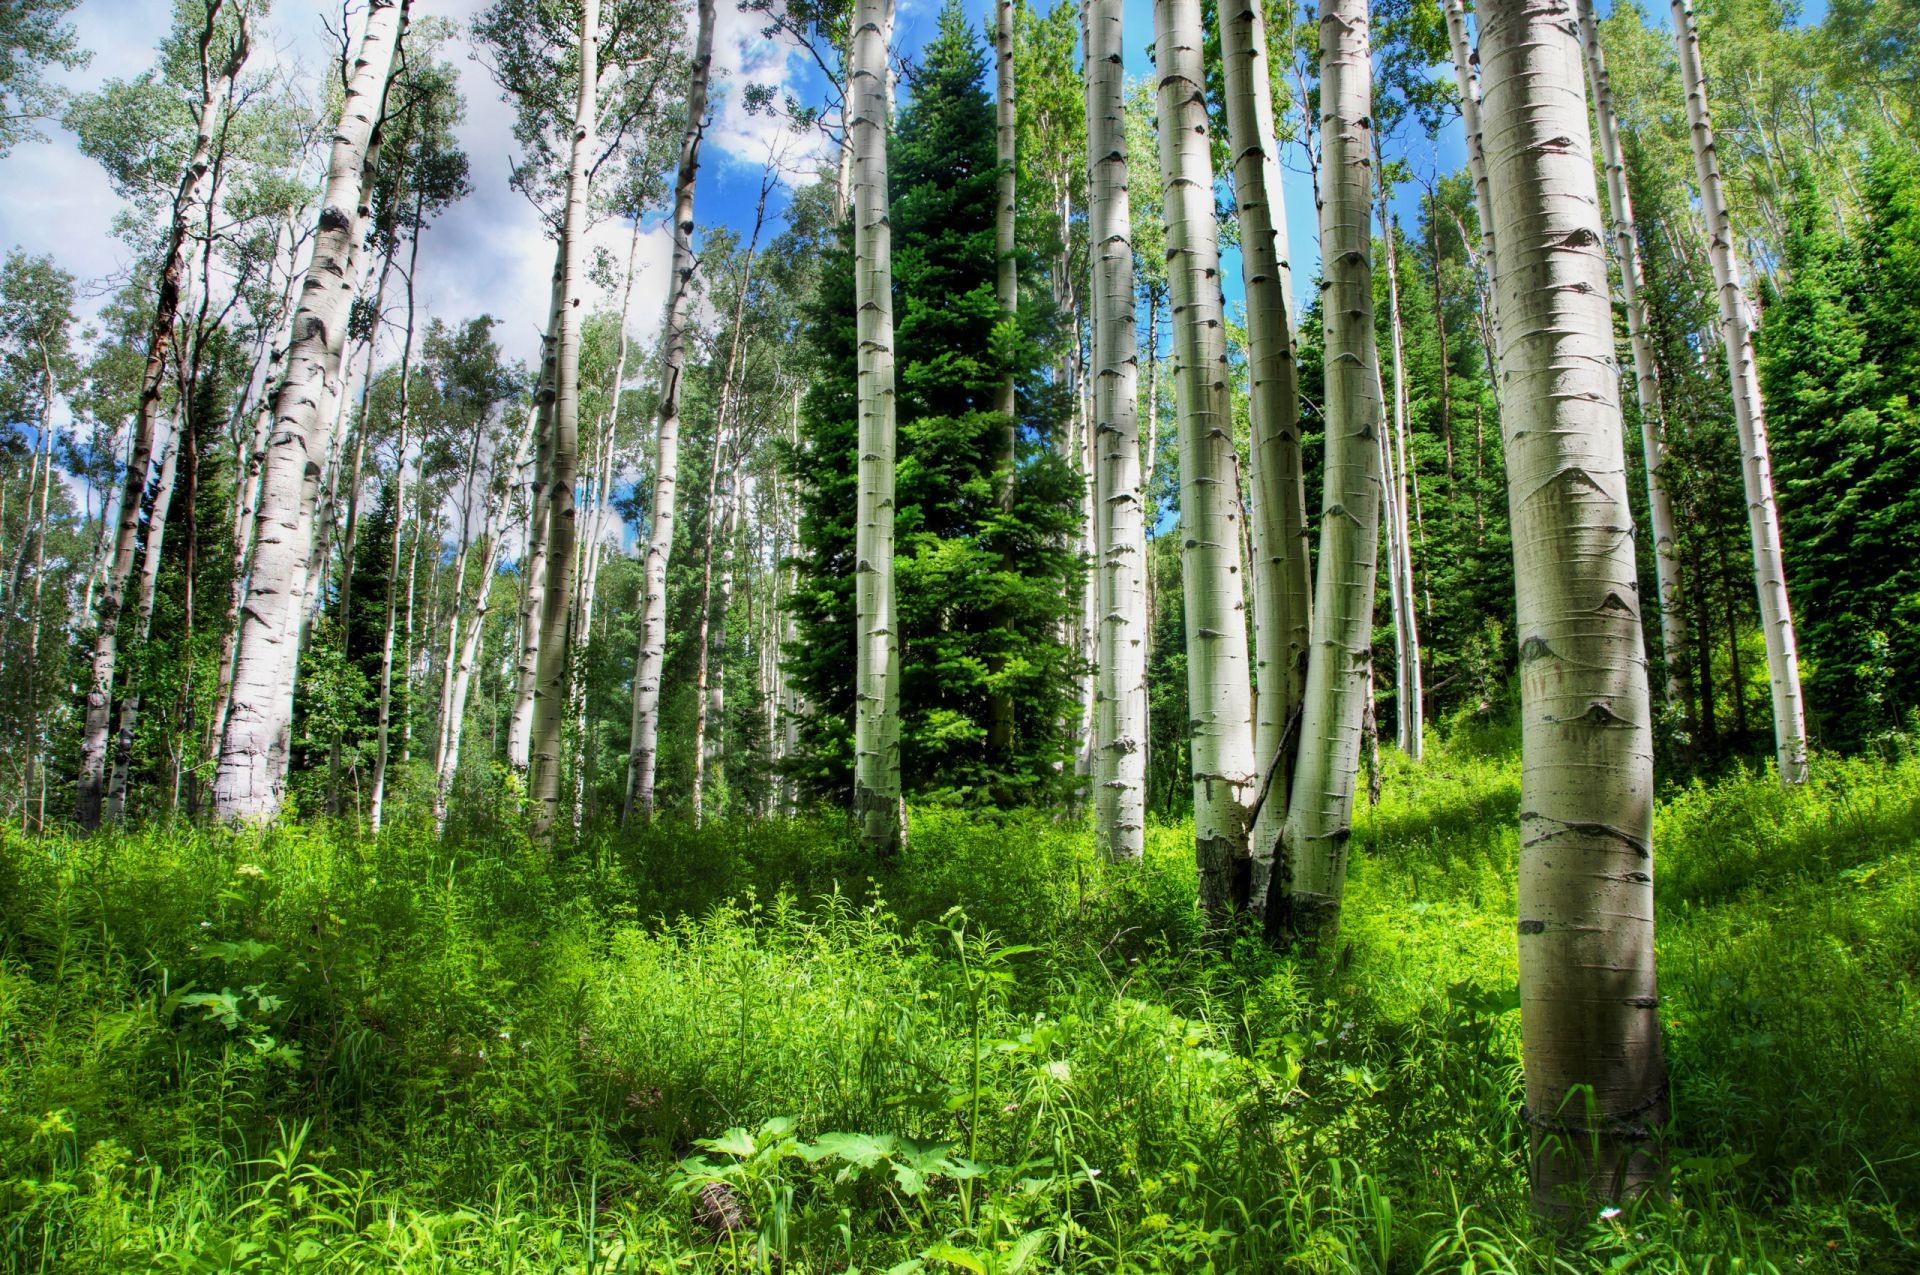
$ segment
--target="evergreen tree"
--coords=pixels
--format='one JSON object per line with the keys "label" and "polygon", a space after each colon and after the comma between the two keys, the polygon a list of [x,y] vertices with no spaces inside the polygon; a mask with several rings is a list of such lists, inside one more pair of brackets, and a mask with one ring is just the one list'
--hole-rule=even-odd
{"label": "evergreen tree", "polygon": [[[1052,317],[1044,305],[1023,299],[1021,337],[996,340],[994,217],[997,169],[985,49],[955,4],[949,3],[917,74],[890,153],[900,432],[895,554],[902,639],[903,776],[909,793],[963,800],[1040,797],[1056,780],[1076,667],[1059,634],[1086,568],[1068,544],[1079,519],[1079,478],[1054,451],[1060,397],[1039,372],[1049,353],[1035,334],[1047,331]],[[855,342],[850,228],[827,247],[819,289],[803,316],[815,364],[791,471],[801,493],[799,587],[792,605],[798,622],[787,665],[807,701],[801,757],[788,764],[816,796],[838,796],[850,787],[854,618]],[[1021,450],[1012,510],[998,508],[996,476],[1004,418],[992,410],[997,384],[1010,366],[1017,380]],[[1004,759],[988,756],[985,743],[991,696],[1010,693],[1016,706],[1014,747]]]}

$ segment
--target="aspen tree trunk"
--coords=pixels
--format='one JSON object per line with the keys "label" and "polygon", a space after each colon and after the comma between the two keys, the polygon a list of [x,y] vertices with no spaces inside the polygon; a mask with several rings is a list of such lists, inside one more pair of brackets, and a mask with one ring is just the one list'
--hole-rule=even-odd
{"label": "aspen tree trunk", "polygon": [[1371,256],[1371,164],[1370,35],[1367,0],[1322,0],[1320,7],[1321,143],[1319,216],[1324,280],[1325,365],[1323,393],[1326,433],[1320,543],[1314,595],[1311,655],[1303,698],[1299,752],[1277,859],[1286,864],[1285,889],[1270,891],[1269,910],[1276,928],[1310,944],[1335,932],[1344,884],[1356,778],[1371,681],[1371,638],[1382,492],[1380,443],[1383,419],[1376,351]]}
{"label": "aspen tree trunk", "polygon": [[1256,672],[1255,763],[1261,782],[1252,848],[1253,862],[1248,904],[1257,914],[1264,910],[1272,871],[1272,849],[1285,818],[1287,781],[1293,750],[1282,748],[1287,729],[1300,703],[1307,668],[1311,623],[1311,586],[1299,420],[1299,391],[1292,337],[1290,268],[1263,11],[1257,0],[1224,0],[1219,19],[1247,311],[1250,382],[1250,443]]}
{"label": "aspen tree trunk", "polygon": [[550,293],[549,322],[542,340],[542,368],[536,392],[535,461],[529,499],[526,538],[521,559],[523,589],[519,604],[519,634],[514,696],[508,728],[508,764],[522,772],[529,768],[533,705],[549,559],[547,510],[552,461],[552,414],[556,396],[558,357],[558,334],[564,295],[557,261]]}
{"label": "aspen tree trunk", "polygon": [[1123,8],[1120,0],[1088,0],[1085,53],[1093,285],[1096,514],[1101,523],[1099,568],[1102,592],[1098,661],[1100,719],[1097,742],[1101,755],[1096,796],[1096,837],[1103,852],[1113,860],[1139,860],[1143,854],[1147,720],[1146,640],[1149,623],[1145,590],[1146,550],[1137,394],[1138,362],[1124,70],[1122,58]]}
{"label": "aspen tree trunk", "polygon": [[[37,516],[33,518],[34,574],[25,662],[25,684],[28,718],[25,742],[26,760],[22,785],[22,807],[24,828],[37,835],[45,828],[45,765],[41,765],[40,792],[35,800],[35,772],[41,750],[39,705],[38,666],[46,555],[46,534],[51,483],[52,415],[54,380],[45,346],[41,350],[44,375],[37,474],[39,497]],[[32,502],[36,473],[31,473],[27,491],[29,516],[33,517]]]}
{"label": "aspen tree trunk", "polygon": [[1175,342],[1175,380],[1180,442],[1181,508],[1196,855],[1201,906],[1215,920],[1232,910],[1243,887],[1236,881],[1248,858],[1250,804],[1256,777],[1234,444],[1205,97],[1204,36],[1199,0],[1155,0],[1158,124]]}
{"label": "aspen tree trunk", "polygon": [[246,12],[241,12],[236,38],[225,63],[216,68],[211,60],[223,0],[208,0],[198,47],[202,89],[193,148],[180,177],[171,211],[166,250],[154,313],[148,329],[147,352],[109,570],[99,600],[83,726],[76,817],[83,829],[96,828],[101,818],[121,614],[134,566],[140,509],[147,479],[160,403],[175,354],[180,310],[187,279],[189,219],[194,208],[211,194],[214,143],[222,105],[249,52],[250,30]]}
{"label": "aspen tree trunk", "polygon": [[1504,263],[1498,282],[1504,354],[1502,397],[1515,564],[1523,736],[1518,942],[1527,1119],[1531,1128],[1534,1206],[1550,1215],[1649,1188],[1657,1170],[1646,1144],[1666,1113],[1666,1089],[1655,981],[1651,860],[1653,777],[1650,707],[1643,651],[1627,485],[1602,221],[1589,139],[1580,54],[1568,0],[1487,0],[1480,43],[1487,76],[1488,169]]}
{"label": "aspen tree trunk", "polygon": [[676,517],[680,418],[691,281],[695,266],[692,243],[695,184],[704,129],[715,22],[715,0],[698,0],[698,30],[688,94],[687,125],[680,155],[673,222],[674,252],[662,347],[662,384],[656,440],[654,486],[644,568],[645,586],[635,678],[627,788],[621,822],[628,822],[637,811],[643,821],[650,821],[654,810],[662,670],[665,661],[667,571]]}
{"label": "aspen tree trunk", "polygon": [[[996,298],[1005,323],[1012,325],[1018,322],[1018,276],[1016,250],[1017,161],[1016,82],[1013,48],[1014,0],[995,0],[996,105],[996,157],[999,168],[996,198],[995,240],[996,260]],[[1002,418],[1000,443],[998,505],[1003,514],[1011,514],[1016,494],[1019,426],[1014,368],[1007,366],[998,385],[993,410]],[[999,690],[990,695],[987,748],[1003,762],[1010,757],[1014,741],[1015,707],[1011,693]],[[1002,567],[1011,568],[1013,563],[1003,555]],[[994,664],[996,672],[1005,663],[996,657]]]}
{"label": "aspen tree trunk", "polygon": [[[713,496],[710,488],[707,539],[704,554],[701,611],[697,625],[696,714],[694,736],[693,812],[696,827],[703,822],[705,785],[710,769],[717,785],[720,780],[717,743],[722,725],[727,610],[731,599],[731,540],[737,526],[740,493],[728,492],[725,513],[717,522],[713,515]],[[716,622],[714,614],[716,538],[720,541],[719,615]]]}
{"label": "aspen tree trunk", "polygon": [[575,493],[578,465],[579,376],[585,306],[589,181],[597,144],[597,97],[600,0],[582,0],[580,27],[579,78],[564,216],[556,272],[562,299],[555,345],[556,359],[547,496],[547,577],[543,590],[529,747],[529,797],[532,805],[530,833],[536,842],[551,846],[559,805],[563,731],[568,700],[568,671],[573,636],[569,627],[577,534]]}
{"label": "aspen tree trunk", "polygon": [[[1388,274],[1389,324],[1393,358],[1393,388],[1390,479],[1390,502],[1398,557],[1395,570],[1399,589],[1397,612],[1401,632],[1401,667],[1396,671],[1400,687],[1396,707],[1398,744],[1404,754],[1416,762],[1423,756],[1424,698],[1409,515],[1409,487],[1412,483],[1417,497],[1417,480],[1411,476],[1408,436],[1407,386],[1404,371],[1404,337],[1398,285],[1397,228],[1387,209],[1385,182],[1378,184],[1385,262]],[[1376,173],[1385,167],[1375,136]]]}
{"label": "aspen tree trunk", "polygon": [[[399,374],[398,409],[399,431],[396,449],[396,486],[393,533],[388,576],[388,601],[381,666],[376,749],[368,810],[370,831],[377,835],[382,825],[390,742],[391,709],[398,598],[392,586],[399,576],[401,547],[405,532],[407,489],[407,452],[410,444],[411,364],[416,315],[413,267],[417,265],[420,224],[416,215],[411,253],[412,262],[407,273],[406,321]],[[407,622],[410,635],[413,577],[411,564],[408,572]],[[416,528],[411,551],[417,555],[421,529]],[[403,679],[410,675],[410,657],[402,669]]]}
{"label": "aspen tree trunk", "polygon": [[896,852],[904,842],[899,713],[900,655],[894,592],[895,400],[891,250],[888,192],[888,130],[891,98],[887,62],[893,19],[893,0],[856,0],[851,90],[853,95],[855,242],[858,325],[858,492],[856,518],[856,701],[853,812],[867,848],[883,856]]}
{"label": "aspen tree trunk", "polygon": [[[143,645],[148,639],[155,607],[157,578],[165,539],[165,531],[174,493],[182,436],[186,426],[185,404],[176,405],[171,438],[166,449],[148,516],[136,595],[135,643]],[[104,816],[110,822],[118,822],[124,815],[126,793],[141,696],[137,689],[130,689],[122,698]]]}
{"label": "aspen tree trunk", "polygon": [[297,641],[317,471],[320,417],[338,378],[360,233],[366,214],[366,165],[411,0],[370,0],[363,36],[355,56],[335,137],[311,261],[303,285],[284,377],[273,399],[274,428],[268,443],[254,534],[255,549],[246,600],[242,607],[231,698],[214,786],[215,809],[223,820],[269,820],[279,812],[284,778],[275,755],[292,717],[293,647]]}
{"label": "aspen tree trunk", "polygon": [[497,501],[489,505],[484,531],[486,543],[467,626],[460,646],[446,707],[447,727],[437,766],[434,810],[436,833],[444,828],[448,798],[458,771],[466,706],[474,667],[485,633],[485,623],[491,607],[492,585],[499,566],[515,476],[524,465],[539,416],[538,407],[529,410],[527,422],[518,439],[509,465],[507,485]]}
{"label": "aspen tree trunk", "polygon": [[[1464,0],[1443,0],[1449,40],[1460,98],[1469,169],[1480,228],[1480,258],[1484,264],[1487,283],[1483,296],[1488,313],[1489,354],[1496,366],[1500,366],[1500,335],[1498,318],[1496,242],[1488,182],[1481,100],[1482,90],[1478,62],[1467,31]],[[1471,254],[1463,228],[1461,240]]]}
{"label": "aspen tree trunk", "polygon": [[700,602],[696,622],[695,714],[691,795],[693,821],[696,827],[703,823],[710,664],[710,647],[715,539],[721,526],[731,515],[731,509],[717,519],[718,481],[726,448],[724,437],[716,437],[707,483],[702,558]]}
{"label": "aspen tree trunk", "polygon": [[1672,0],[1672,15],[1683,80],[1687,93],[1693,155],[1707,227],[1707,242],[1718,300],[1720,334],[1727,361],[1730,388],[1742,456],[1742,476],[1748,508],[1756,590],[1767,656],[1779,778],[1784,785],[1805,782],[1808,764],[1803,702],[1798,670],[1797,641],[1788,598],[1763,405],[1753,347],[1751,320],[1732,241],[1732,229],[1720,174],[1696,26],[1690,0]]}
{"label": "aspen tree trunk", "polygon": [[1664,414],[1645,301],[1641,295],[1643,279],[1635,221],[1610,82],[1591,0],[1577,0],[1578,18],[1584,43],[1597,135],[1606,174],[1614,246],[1620,269],[1641,428],[1643,457],[1649,501],[1649,522],[1653,537],[1663,659],[1667,669],[1666,698],[1673,707],[1687,702],[1685,628],[1680,612],[1680,576],[1674,515],[1663,472],[1666,451]]}

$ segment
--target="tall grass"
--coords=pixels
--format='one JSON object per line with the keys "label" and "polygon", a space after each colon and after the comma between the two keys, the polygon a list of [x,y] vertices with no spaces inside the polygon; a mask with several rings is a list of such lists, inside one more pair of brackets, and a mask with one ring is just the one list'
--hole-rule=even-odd
{"label": "tall grass", "polygon": [[907,852],[877,866],[829,821],[594,836],[558,863],[533,851],[508,819],[456,823],[444,842],[404,819],[377,843],[303,826],[254,835],[150,827],[89,840],[0,838],[0,1268],[9,1271],[1185,1271],[1912,1270],[1920,1261],[1907,1216],[1920,1194],[1920,1051],[1914,998],[1920,762],[1831,762],[1795,793],[1753,773],[1670,794],[1658,813],[1660,941],[1676,1108],[1670,1193],[1566,1236],[1538,1233],[1526,1214],[1512,928],[1518,769],[1510,734],[1456,732],[1415,768],[1392,758],[1381,805],[1361,812],[1343,948],[1309,964],[1197,926],[1187,828],[1153,827],[1140,867],[1099,864],[1084,830],[1037,816],[917,811]]}

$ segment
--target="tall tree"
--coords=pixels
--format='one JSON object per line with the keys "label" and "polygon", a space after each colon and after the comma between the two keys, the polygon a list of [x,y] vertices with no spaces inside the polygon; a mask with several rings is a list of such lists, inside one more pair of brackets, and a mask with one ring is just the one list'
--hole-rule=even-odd
{"label": "tall tree", "polygon": [[85,65],[92,55],[78,46],[74,28],[61,20],[80,4],[80,0],[13,0],[0,9],[0,158],[4,158],[20,142],[42,139],[34,127],[37,121],[55,116],[63,96],[58,87],[46,81],[42,72],[53,64],[70,69]]}
{"label": "tall tree", "polygon": [[1771,689],[1778,774],[1783,785],[1804,782],[1807,776],[1807,741],[1796,637],[1788,595],[1758,368],[1754,356],[1753,325],[1734,247],[1726,194],[1722,185],[1698,37],[1690,0],[1672,0],[1673,26],[1687,101],[1695,169],[1699,185],[1714,285],[1718,296],[1720,336],[1727,362],[1736,428],[1739,437],[1755,579]]}
{"label": "tall tree", "polygon": [[141,500],[151,462],[156,423],[178,354],[175,345],[189,266],[189,237],[194,211],[209,195],[217,128],[233,80],[247,59],[251,38],[249,15],[243,7],[222,23],[222,0],[209,0],[198,41],[200,93],[193,146],[178,182],[160,265],[160,284],[148,333],[146,359],[110,567],[99,601],[82,742],[76,813],[82,827],[96,827],[101,817],[122,609],[134,566]]}
{"label": "tall tree", "polygon": [[1320,8],[1320,208],[1324,340],[1323,403],[1325,434],[1320,542],[1312,618],[1311,656],[1303,696],[1299,756],[1287,794],[1287,816],[1275,858],[1285,855],[1286,889],[1268,894],[1276,928],[1310,941],[1336,927],[1345,876],[1354,790],[1371,676],[1371,641],[1381,509],[1383,416],[1375,337],[1370,224],[1372,161],[1369,22],[1366,0],[1322,0]]}
{"label": "tall tree", "polygon": [[1138,375],[1134,263],[1123,47],[1123,7],[1119,0],[1088,0],[1085,56],[1088,134],[1090,236],[1094,258],[1093,308],[1095,472],[1101,597],[1098,652],[1096,838],[1109,858],[1136,861],[1144,852],[1146,746],[1148,735],[1146,653],[1148,614],[1145,585],[1146,547],[1138,404]]}
{"label": "tall tree", "polygon": [[651,513],[644,556],[645,590],[634,679],[630,750],[623,820],[631,819],[637,809],[642,819],[651,819],[654,806],[660,720],[661,683],[666,651],[667,570],[673,542],[678,498],[678,458],[686,341],[693,272],[694,197],[705,118],[715,24],[715,0],[698,0],[699,23],[687,97],[686,129],[680,155],[673,215],[673,257],[661,356],[661,388],[656,435]]}
{"label": "tall tree", "polygon": [[1205,37],[1199,0],[1156,0],[1154,8],[1158,81],[1158,113],[1176,355],[1174,375],[1179,415],[1182,555],[1191,729],[1195,843],[1201,906],[1213,916],[1224,914],[1234,903],[1235,877],[1247,856],[1255,761],[1243,584],[1242,533],[1214,206],[1210,130],[1206,104]]}
{"label": "tall tree", "polygon": [[321,212],[283,377],[273,399],[274,430],[268,444],[255,531],[255,550],[236,652],[232,693],[214,785],[215,811],[225,820],[269,820],[277,814],[283,794],[286,734],[291,720],[294,666],[316,488],[322,409],[336,394],[361,228],[369,212],[368,153],[384,111],[385,98],[411,0],[370,0],[360,41],[354,55],[331,154]]}
{"label": "tall tree", "polygon": [[1518,921],[1523,1053],[1535,1207],[1560,1214],[1580,1200],[1637,1194],[1654,1180],[1649,1137],[1665,1116],[1666,1090],[1654,965],[1651,859],[1653,784],[1651,721],[1632,542],[1620,529],[1631,526],[1604,243],[1575,26],[1567,0],[1490,0],[1483,8],[1480,53],[1486,71],[1487,163],[1503,267],[1497,278],[1503,356],[1503,409],[1518,602],[1523,765]]}

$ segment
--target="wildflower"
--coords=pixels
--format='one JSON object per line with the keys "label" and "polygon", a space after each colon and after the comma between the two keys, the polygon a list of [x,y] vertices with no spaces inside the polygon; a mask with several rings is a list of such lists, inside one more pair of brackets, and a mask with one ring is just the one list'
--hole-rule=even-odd
{"label": "wildflower", "polygon": [[265,876],[265,870],[256,864],[244,863],[235,867],[235,875],[243,877],[259,879]]}
{"label": "wildflower", "polygon": [[1609,1206],[1600,1211],[1599,1217],[1603,1220],[1610,1220],[1620,1215],[1621,1209],[1616,1206]]}

